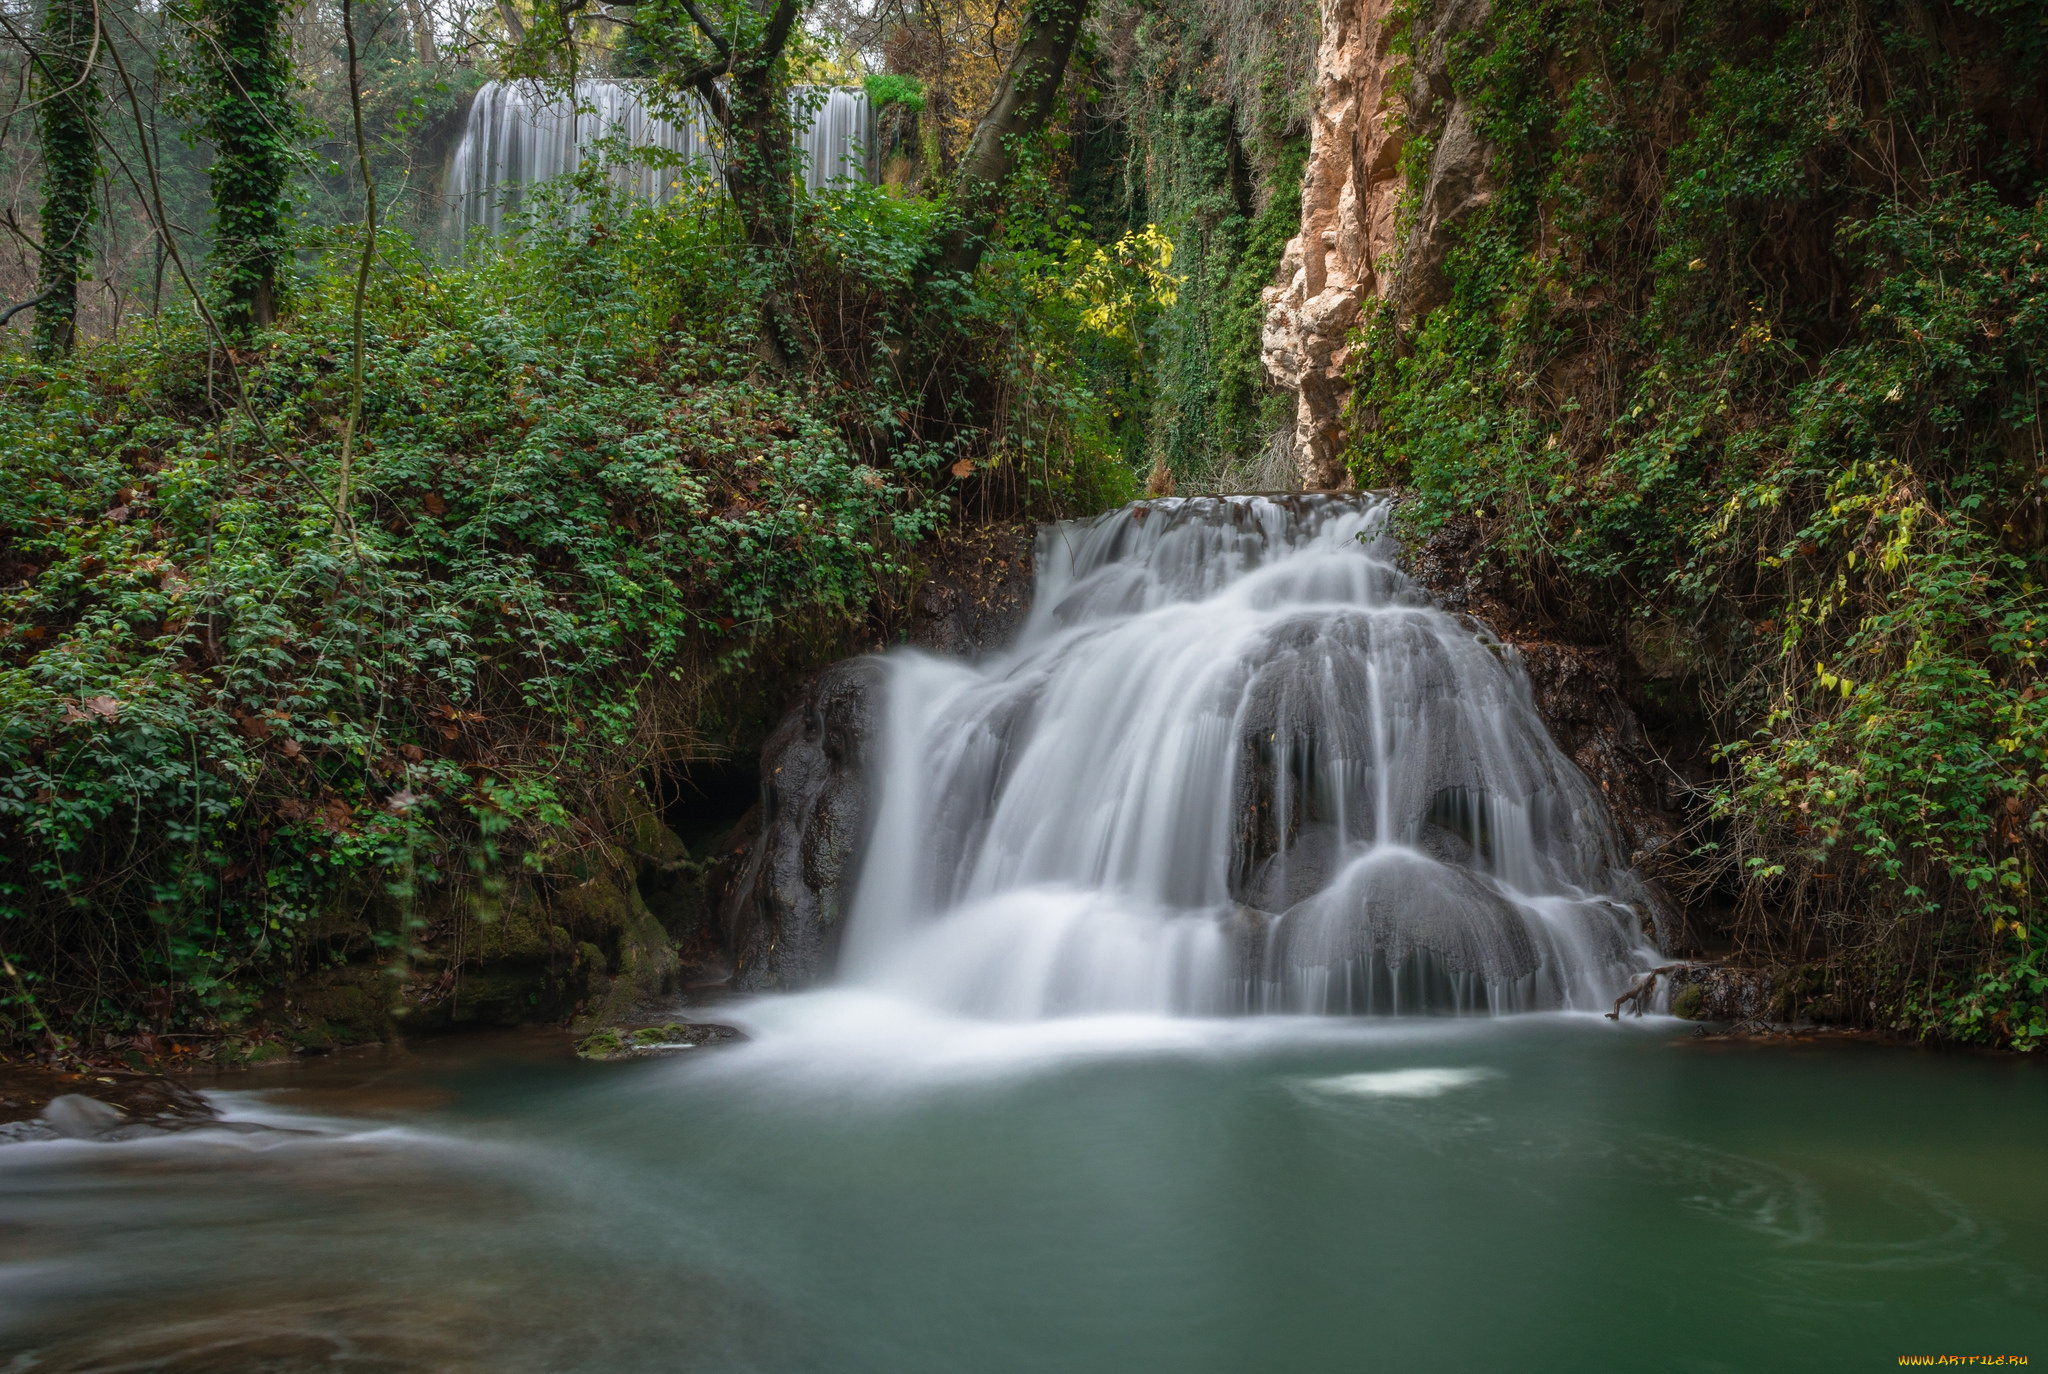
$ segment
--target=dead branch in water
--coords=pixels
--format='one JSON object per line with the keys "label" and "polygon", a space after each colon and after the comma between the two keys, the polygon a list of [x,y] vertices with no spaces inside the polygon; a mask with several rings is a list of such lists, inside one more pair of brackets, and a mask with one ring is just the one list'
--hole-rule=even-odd
{"label": "dead branch in water", "polygon": [[1657,967],[1639,976],[1629,989],[1616,999],[1613,1010],[1606,1014],[1608,1020],[1618,1020],[1624,1005],[1633,1005],[1633,1014],[1639,1017],[1644,1014],[1649,995],[1654,989],[1659,975],[1668,975],[1690,965],[1680,963]]}

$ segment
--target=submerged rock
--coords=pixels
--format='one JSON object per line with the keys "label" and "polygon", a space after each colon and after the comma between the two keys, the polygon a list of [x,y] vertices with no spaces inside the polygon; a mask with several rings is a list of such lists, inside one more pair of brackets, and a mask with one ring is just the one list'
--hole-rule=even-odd
{"label": "submerged rock", "polygon": [[646,1058],[707,1046],[741,1041],[747,1037],[734,1027],[713,1023],[670,1023],[663,1025],[634,1028],[606,1028],[584,1038],[575,1046],[578,1057],[594,1061],[611,1061]]}
{"label": "submerged rock", "polygon": [[[217,1112],[204,1098],[183,1085],[155,1075],[62,1074],[38,1069],[11,1069],[4,1077],[5,1098],[0,1100],[0,1143],[63,1139],[105,1141],[131,1140],[220,1124]],[[36,1106],[40,1108],[33,1117],[26,1113]],[[38,1092],[53,1094],[39,1100]]]}
{"label": "submerged rock", "polygon": [[1334,968],[1376,958],[1397,969],[1417,955],[1431,956],[1448,974],[1473,976],[1488,984],[1514,983],[1535,971],[1539,961],[1525,918],[1484,880],[1465,870],[1446,867],[1414,852],[1386,851],[1351,871],[1344,881],[1287,913],[1276,928],[1271,959],[1276,969]]}

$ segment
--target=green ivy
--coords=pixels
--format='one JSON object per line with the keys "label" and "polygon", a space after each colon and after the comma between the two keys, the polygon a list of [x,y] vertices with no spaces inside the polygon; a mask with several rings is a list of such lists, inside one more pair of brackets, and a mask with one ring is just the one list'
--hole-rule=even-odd
{"label": "green ivy", "polygon": [[281,273],[290,252],[293,207],[287,192],[298,156],[299,111],[291,90],[292,71],[283,0],[195,0],[202,131],[216,151],[209,173],[214,217],[212,260],[224,325],[237,331],[269,323],[277,315]]}
{"label": "green ivy", "polygon": [[44,15],[31,86],[37,102],[42,161],[38,287],[42,298],[35,310],[35,343],[39,352],[50,358],[69,352],[73,344],[78,285],[91,261],[91,231],[97,217],[97,183],[100,167],[95,115],[98,102],[97,51],[104,38],[97,26],[97,9],[81,0],[50,0]]}
{"label": "green ivy", "polygon": [[[1797,960],[1824,950],[1832,1015],[2032,1046],[2043,1011],[2031,940],[2048,894],[2048,694],[2039,651],[2048,627],[2040,389],[2048,348],[2048,156],[2018,125],[1988,126],[1968,91],[2021,89],[2038,79],[2039,25],[2001,6],[1998,26],[1938,32],[1900,6],[1706,5],[1661,28],[1638,9],[1556,0],[1494,13],[1485,30],[1453,44],[1447,76],[1491,145],[1490,203],[1450,231],[1439,305],[1417,322],[1375,311],[1354,354],[1357,479],[1411,488],[1406,518],[1420,536],[1455,519],[1477,521],[1493,556],[1573,617],[1605,621],[1649,654],[1664,693],[1696,697],[1717,729],[1727,776],[1712,802],[1713,835],[1688,858],[1689,881],[1721,884],[1739,903],[1730,937],[1759,956]],[[1411,196],[1427,176],[1436,110],[1419,113],[1406,161]]]}

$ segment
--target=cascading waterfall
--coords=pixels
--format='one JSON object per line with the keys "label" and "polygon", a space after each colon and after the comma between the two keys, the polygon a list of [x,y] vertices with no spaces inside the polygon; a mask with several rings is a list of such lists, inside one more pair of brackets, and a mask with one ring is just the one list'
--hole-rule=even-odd
{"label": "cascading waterfall", "polygon": [[1649,896],[1630,873],[1603,802],[1549,737],[1512,653],[1473,622],[1443,612],[1394,566],[1379,497],[1313,496],[1159,500],[1041,532],[1035,608],[1011,651],[976,664],[909,653],[891,656],[887,716],[875,766],[880,799],[849,921],[843,968],[849,979],[970,1013],[1015,1018],[1106,1012],[1415,1013],[1605,1007],[1657,954],[1644,928]]}
{"label": "cascading waterfall", "polygon": [[[656,204],[670,198],[680,174],[675,163],[716,166],[717,151],[694,107],[673,120],[651,114],[634,84],[600,80],[579,80],[573,105],[559,90],[524,81],[490,81],[479,89],[470,107],[461,139],[451,157],[446,184],[452,229],[463,235],[478,227],[496,236],[527,188],[574,171],[602,139],[619,136],[628,149],[660,149],[673,156],[660,162],[620,159],[609,171],[616,188]],[[810,112],[797,142],[807,184],[814,193],[841,179],[871,179],[870,150],[874,142],[869,98],[859,89],[801,87],[791,93],[798,109]]]}

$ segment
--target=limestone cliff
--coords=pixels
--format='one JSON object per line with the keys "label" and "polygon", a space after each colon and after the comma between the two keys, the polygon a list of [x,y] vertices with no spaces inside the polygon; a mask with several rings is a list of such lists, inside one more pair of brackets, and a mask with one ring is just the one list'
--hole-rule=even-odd
{"label": "limestone cliff", "polygon": [[[1351,484],[1344,457],[1350,385],[1346,373],[1349,338],[1369,301],[1384,301],[1410,321],[1426,313],[1439,299],[1442,259],[1457,221],[1489,201],[1489,152],[1472,111],[1453,91],[1447,72],[1450,41],[1485,24],[1489,0],[1455,0],[1441,9],[1428,29],[1413,35],[1412,57],[1397,51],[1398,23],[1394,0],[1324,0],[1309,158],[1303,179],[1301,232],[1286,247],[1274,286],[1267,288],[1262,357],[1271,380],[1297,394],[1294,452],[1301,483],[1308,490],[1338,489]],[[1426,183],[1405,216],[1403,150],[1412,138],[1430,148]]]}

